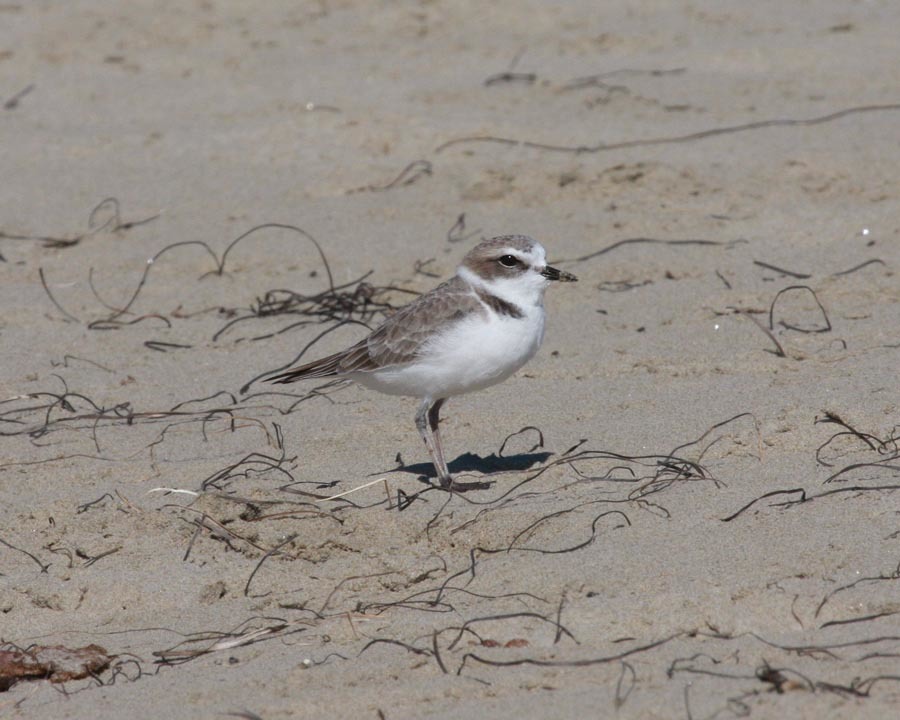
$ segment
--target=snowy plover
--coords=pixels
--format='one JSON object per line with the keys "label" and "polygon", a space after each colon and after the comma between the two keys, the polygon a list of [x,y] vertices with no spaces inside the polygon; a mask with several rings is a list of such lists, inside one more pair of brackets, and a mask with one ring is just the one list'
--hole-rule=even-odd
{"label": "snowy plover", "polygon": [[576,276],[547,265],[544,246],[526,235],[508,235],[481,242],[466,255],[455,276],[400,309],[364,339],[348,349],[268,378],[275,383],[291,383],[303,379],[343,376],[383,393],[422,398],[414,420],[429,452],[442,486],[449,489],[454,482],[444,459],[439,428],[439,410],[449,397],[477,390],[499,383],[521,368],[537,352],[544,334],[545,310],[543,304],[544,292],[550,281],[576,281]]}

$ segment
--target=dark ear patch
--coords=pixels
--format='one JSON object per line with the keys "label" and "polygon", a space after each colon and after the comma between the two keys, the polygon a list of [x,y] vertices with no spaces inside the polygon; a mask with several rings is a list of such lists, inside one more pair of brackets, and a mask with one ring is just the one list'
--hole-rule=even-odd
{"label": "dark ear patch", "polygon": [[511,266],[505,265],[500,259],[511,255],[509,252],[501,252],[488,255],[470,256],[466,258],[464,265],[480,277],[486,280],[515,277],[525,274],[529,267],[520,261]]}

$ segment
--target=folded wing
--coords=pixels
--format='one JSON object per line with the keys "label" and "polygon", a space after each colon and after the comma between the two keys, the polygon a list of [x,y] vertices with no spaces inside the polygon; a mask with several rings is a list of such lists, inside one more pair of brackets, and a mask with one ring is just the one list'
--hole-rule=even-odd
{"label": "folded wing", "polygon": [[469,285],[459,277],[455,277],[401,308],[366,338],[345,350],[268,378],[270,382],[289,383],[304,379],[337,376],[355,372],[371,372],[388,367],[402,366],[415,360],[434,333],[460,320],[472,312],[484,312],[483,305]]}

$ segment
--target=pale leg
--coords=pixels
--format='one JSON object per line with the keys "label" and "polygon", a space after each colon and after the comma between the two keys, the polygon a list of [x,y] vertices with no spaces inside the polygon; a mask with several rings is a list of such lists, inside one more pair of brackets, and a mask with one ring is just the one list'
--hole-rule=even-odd
{"label": "pale leg", "polygon": [[431,398],[425,398],[420,405],[415,418],[417,427],[428,450],[442,486],[449,489],[453,481],[444,459],[438,426],[439,420],[439,411],[445,399],[439,399],[432,404]]}
{"label": "pale leg", "polygon": [[428,413],[428,419],[433,439],[436,454],[443,470],[442,484],[446,487],[452,485],[453,480],[446,463],[443,450],[439,426],[439,412],[446,399],[439,399],[433,403]]}

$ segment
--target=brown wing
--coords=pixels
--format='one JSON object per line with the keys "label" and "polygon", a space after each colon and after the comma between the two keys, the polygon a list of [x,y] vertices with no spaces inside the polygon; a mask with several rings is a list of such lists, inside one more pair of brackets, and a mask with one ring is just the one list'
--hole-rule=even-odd
{"label": "brown wing", "polygon": [[283,384],[290,383],[305,379],[326,377],[339,375],[343,372],[341,368],[341,361],[350,353],[357,352],[365,346],[365,340],[346,350],[267,378],[267,382]]}
{"label": "brown wing", "polygon": [[369,372],[385,367],[402,365],[410,362],[416,358],[430,335],[436,329],[457,321],[470,311],[482,311],[481,304],[468,285],[458,277],[454,277],[411,303],[401,308],[366,338],[346,350],[269,378],[271,382],[288,383],[303,379],[340,375],[358,371]]}

